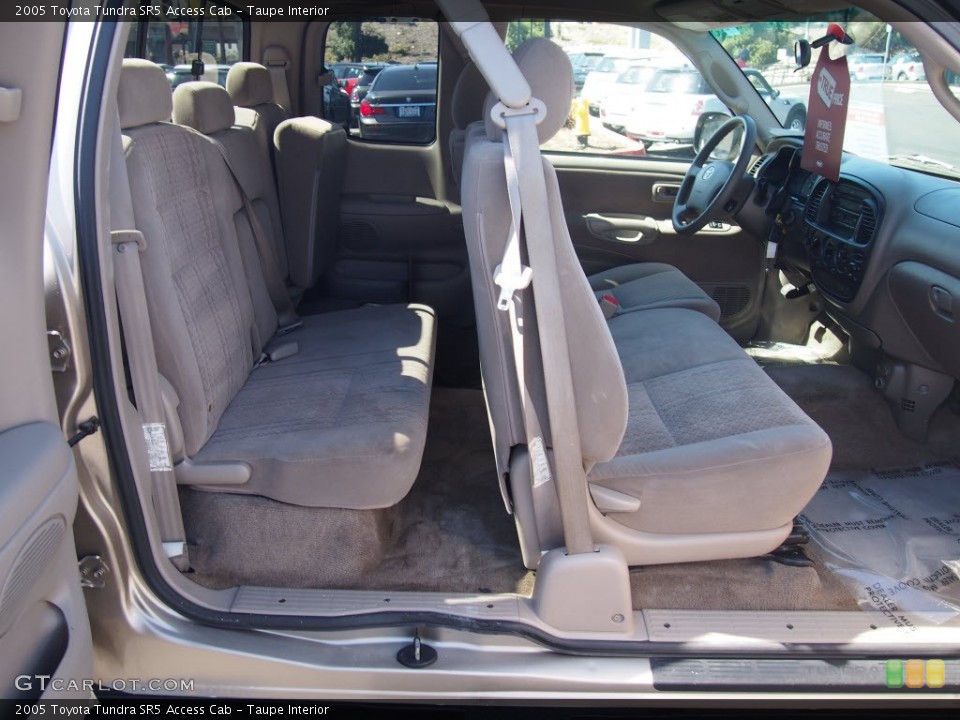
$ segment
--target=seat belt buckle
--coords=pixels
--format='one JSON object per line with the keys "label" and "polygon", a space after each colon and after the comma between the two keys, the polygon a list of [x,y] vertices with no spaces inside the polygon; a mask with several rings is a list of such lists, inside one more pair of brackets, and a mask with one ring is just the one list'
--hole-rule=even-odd
{"label": "seat belt buckle", "polygon": [[521,265],[518,273],[502,271],[502,265],[498,265],[494,272],[494,283],[501,289],[497,304],[498,310],[507,311],[511,306],[514,294],[519,290],[527,288],[531,283],[533,271],[531,267]]}
{"label": "seat belt buckle", "polygon": [[612,295],[605,294],[599,298],[600,305],[604,318],[608,320],[618,314],[621,308],[619,301]]}
{"label": "seat belt buckle", "polygon": [[271,348],[262,352],[254,363],[253,370],[269,363],[274,363],[295,355],[299,352],[299,343],[296,341],[287,341],[273,345]]}

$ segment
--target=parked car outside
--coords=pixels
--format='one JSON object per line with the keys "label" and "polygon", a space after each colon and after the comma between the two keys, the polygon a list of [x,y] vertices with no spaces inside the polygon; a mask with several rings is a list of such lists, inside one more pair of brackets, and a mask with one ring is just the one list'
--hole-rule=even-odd
{"label": "parked car outside", "polygon": [[596,67],[604,57],[604,53],[599,51],[586,51],[571,53],[570,57],[573,70],[575,89],[578,94],[584,86],[588,73],[595,69]]}
{"label": "parked car outside", "polygon": [[387,65],[379,63],[368,63],[363,65],[363,71],[354,85],[350,94],[351,113],[352,121],[355,126],[359,124],[359,118],[360,104],[366,96],[373,81],[377,75]]}
{"label": "parked car outside", "polygon": [[[747,68],[742,71],[772,111],[783,127],[796,132],[802,132],[805,126],[807,113],[806,104],[802,99],[790,97],[783,97],[780,90],[773,88],[759,70],[751,68]],[[728,116],[732,115],[728,109],[717,97],[713,96],[704,103],[703,113],[716,113]]]}
{"label": "parked car outside", "polygon": [[437,62],[428,62],[411,65],[398,65],[385,67],[378,73],[365,97],[360,104],[360,137],[368,139],[426,143],[433,140],[435,135],[437,75]]}
{"label": "parked car outside", "polygon": [[918,52],[908,52],[902,53],[894,57],[890,64],[890,77],[895,80],[900,81],[922,81],[926,80],[925,69]]}
{"label": "parked car outside", "polygon": [[851,79],[862,81],[879,80],[891,77],[891,67],[884,62],[884,55],[880,53],[862,53],[848,56],[848,68]]}
{"label": "parked car outside", "polygon": [[604,56],[594,69],[587,74],[580,95],[588,101],[590,114],[598,117],[600,105],[612,88],[617,79],[632,63],[636,62],[637,58],[609,54]]}
{"label": "parked car outside", "polygon": [[[650,80],[645,92],[638,97],[634,105],[634,111],[625,127],[628,136],[648,144],[658,142],[690,143],[694,141],[699,118],[706,113],[722,118],[730,116],[730,111],[710,90],[699,71],[688,66],[658,70]],[[783,126],[798,132],[803,130],[806,120],[806,105],[801,99],[782,97],[780,91],[773,88],[759,70],[747,67],[743,72]]]}
{"label": "parked car outside", "polygon": [[333,73],[339,84],[349,96],[350,95],[364,71],[365,65],[362,63],[339,62],[330,64],[329,68]]}
{"label": "parked car outside", "polygon": [[641,141],[647,146],[655,142],[690,143],[693,139],[697,121],[703,111],[707,101],[715,98],[699,71],[689,66],[658,69],[651,78],[643,95],[638,99],[633,113],[625,127],[626,134],[633,139]]}
{"label": "parked car outside", "polygon": [[642,99],[647,86],[657,69],[655,65],[649,62],[641,62],[629,66],[626,70],[617,77],[612,87],[600,104],[600,117],[604,126],[618,132],[623,132],[629,119],[635,115],[638,104]]}

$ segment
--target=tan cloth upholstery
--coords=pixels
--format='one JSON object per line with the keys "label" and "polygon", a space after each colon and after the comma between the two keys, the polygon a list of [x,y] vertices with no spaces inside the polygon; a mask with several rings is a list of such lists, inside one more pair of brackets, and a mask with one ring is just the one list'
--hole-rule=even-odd
{"label": "tan cloth upholstery", "polygon": [[[620,312],[659,307],[686,307],[702,312],[716,321],[720,318],[720,306],[703,290],[676,268],[660,263],[638,263],[613,269],[591,276],[588,281],[599,297],[605,294],[613,295],[620,304]],[[553,137],[563,125],[569,112],[573,89],[572,69],[565,53],[551,41],[542,38],[529,41],[517,49],[515,60],[530,71],[525,73],[535,98],[543,100],[549,109],[547,119],[538,125],[538,134],[541,144]],[[465,120],[474,109],[470,93],[486,85],[474,66],[470,65],[461,75],[454,93],[454,119]],[[483,121],[487,138],[500,141],[503,132],[493,124],[490,113],[497,100],[488,91],[483,106]],[[462,162],[460,143],[467,144],[466,136],[480,130],[467,130],[461,133],[455,130],[450,137],[451,160],[455,177]],[[462,93],[458,95],[462,79]],[[569,67],[569,83],[566,71]]]}
{"label": "tan cloth upholstery", "polygon": [[605,295],[612,295],[620,305],[619,312],[628,312],[633,310],[672,307],[683,307],[701,312],[716,322],[720,320],[721,310],[716,301],[675,267],[663,263],[647,262],[620,266],[589,276],[589,284],[599,298]]}
{"label": "tan cloth upholstery", "polygon": [[459,186],[462,174],[464,150],[465,150],[467,129],[471,124],[482,119],[484,101],[489,92],[489,87],[479,70],[472,61],[468,61],[458,77],[451,99],[453,127],[449,136],[448,145],[454,182]]}
{"label": "tan cloth upholstery", "polygon": [[146,60],[130,58],[125,60],[120,80],[118,109],[121,129],[126,129],[142,125],[170,120],[172,112],[172,100],[169,81],[160,66]]}
{"label": "tan cloth upholstery", "polygon": [[224,89],[215,83],[204,81],[195,81],[179,85],[173,92],[173,119],[175,123],[191,127],[204,134],[208,134],[229,128],[234,124],[235,112],[230,97]]}
{"label": "tan cloth upholstery", "polygon": [[[228,92],[218,84],[195,82],[179,86],[174,92],[174,122],[194,129],[214,139],[223,147],[238,178],[258,217],[261,227],[268,231],[274,246],[274,258],[282,278],[288,277],[287,249],[284,240],[279,203],[273,181],[269,161],[252,128],[234,124],[234,109]],[[277,322],[276,313],[260,269],[255,242],[244,210],[240,207],[236,221],[237,233],[243,240],[241,248],[261,338],[269,338],[275,330]]]}
{"label": "tan cloth upholstery", "polygon": [[269,70],[261,64],[247,62],[233,64],[228,72],[226,80],[226,88],[236,108],[236,124],[251,128],[256,133],[257,139],[270,161],[271,171],[275,175],[275,157],[274,134],[278,125],[289,117],[288,112],[274,100],[273,80]]}
{"label": "tan cloth upholstery", "polygon": [[[367,508],[393,505],[407,493],[418,471],[426,433],[436,325],[431,309],[421,306],[383,306],[306,318],[302,327],[276,338],[277,316],[255,281],[259,263],[240,194],[223,157],[209,138],[180,125],[148,120],[127,128],[124,143],[136,225],[147,241],[142,266],[159,369],[179,396],[178,416],[183,429],[184,453],[195,463],[242,461],[253,470],[245,485],[217,486],[218,491],[257,494],[304,506]],[[249,129],[231,127],[211,132],[229,148],[244,187],[255,194],[270,186]],[[180,93],[179,110],[192,119],[220,116],[203,107],[207,101],[222,106],[214,91]],[[299,350],[288,358],[253,369],[261,350],[296,341]],[[121,80],[119,105],[131,103],[128,91],[139,95],[142,85]],[[160,108],[160,98],[147,98],[149,105]],[[151,74],[134,63],[134,74]],[[170,97],[169,84],[161,90]]]}
{"label": "tan cloth upholstery", "polygon": [[340,221],[340,197],[346,160],[346,133],[342,127],[314,117],[286,119],[278,126],[274,136],[278,184],[291,279],[298,287],[307,288],[316,284],[332,258]]}
{"label": "tan cloth upholstery", "polygon": [[[541,145],[552,138],[564,125],[570,111],[575,88],[572,67],[568,55],[557,45],[546,38],[536,38],[527,41],[515,50],[514,59],[521,68],[531,88],[532,97],[546,104],[546,116],[536,127]],[[484,104],[483,118],[489,140],[500,141],[503,132],[493,123],[490,112],[497,100],[490,93]]]}
{"label": "tan cloth upholstery", "polygon": [[[590,484],[639,500],[636,512],[592,513],[594,529],[608,542],[617,543],[634,564],[735,557],[768,552],[785,537],[791,522],[823,481],[831,456],[830,440],[715,323],[714,309],[705,304],[694,311],[684,305],[683,286],[666,283],[643,296],[637,284],[674,276],[668,265],[645,269],[628,268],[596,277],[631,279],[617,286],[625,301],[638,301],[642,307],[605,321],[598,310],[596,292],[582,272],[566,228],[556,172],[546,160],[543,165],[563,296],[563,308],[550,308],[545,316],[565,323],[584,458]],[[488,121],[486,134],[469,133],[463,175],[463,208],[473,279],[484,382],[499,468],[506,472],[511,448],[524,443],[507,316],[496,309],[497,288],[492,283],[493,269],[502,257],[510,217],[499,132]],[[547,120],[541,124],[541,142],[560,126],[569,108],[568,75],[556,69],[566,56],[548,41],[537,40],[520,47],[515,56],[536,97],[547,103]],[[532,314],[530,292],[520,293],[524,308],[525,384],[535,389],[534,400],[544,417],[542,362],[535,351],[538,327],[528,322]]]}
{"label": "tan cloth upholstery", "polygon": [[231,66],[226,79],[226,89],[236,106],[252,108],[262,105],[274,103],[273,86],[269,71],[261,64],[250,62],[239,62]]}
{"label": "tan cloth upholstery", "polygon": [[629,527],[652,533],[713,533],[767,530],[788,524],[814,494],[829,466],[832,446],[826,434],[800,410],[736,343],[704,314],[681,308],[640,311],[615,318],[608,324],[623,361],[631,407],[627,431],[615,458],[592,468],[589,481],[641,500],[640,512],[610,516]]}

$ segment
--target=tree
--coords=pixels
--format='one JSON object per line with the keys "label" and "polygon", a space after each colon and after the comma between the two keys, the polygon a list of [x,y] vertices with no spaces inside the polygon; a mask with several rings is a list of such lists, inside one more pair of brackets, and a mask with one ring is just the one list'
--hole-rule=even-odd
{"label": "tree", "polygon": [[505,42],[508,49],[511,53],[524,42],[530,38],[541,37],[549,37],[550,27],[548,22],[540,21],[514,21],[509,23]]}
{"label": "tree", "polygon": [[389,50],[388,45],[384,37],[377,32],[364,28],[362,22],[339,22],[333,24],[330,31],[332,36],[328,42],[328,48],[336,61],[360,62],[374,56],[387,54]]}

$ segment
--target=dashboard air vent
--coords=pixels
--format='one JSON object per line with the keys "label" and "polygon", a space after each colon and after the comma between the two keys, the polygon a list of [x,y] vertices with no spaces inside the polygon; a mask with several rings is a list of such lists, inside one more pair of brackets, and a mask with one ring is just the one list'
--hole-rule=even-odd
{"label": "dashboard air vent", "polygon": [[748,172],[751,177],[756,177],[758,173],[760,168],[769,157],[769,155],[761,155],[751,166]]}
{"label": "dashboard air vent", "polygon": [[829,186],[829,182],[820,182],[815,187],[809,199],[805,214],[806,219],[810,222],[816,222],[821,204]]}
{"label": "dashboard air vent", "polygon": [[877,219],[875,210],[868,204],[864,203],[861,210],[861,215],[856,234],[856,241],[861,244],[867,244],[872,241],[877,224]]}

